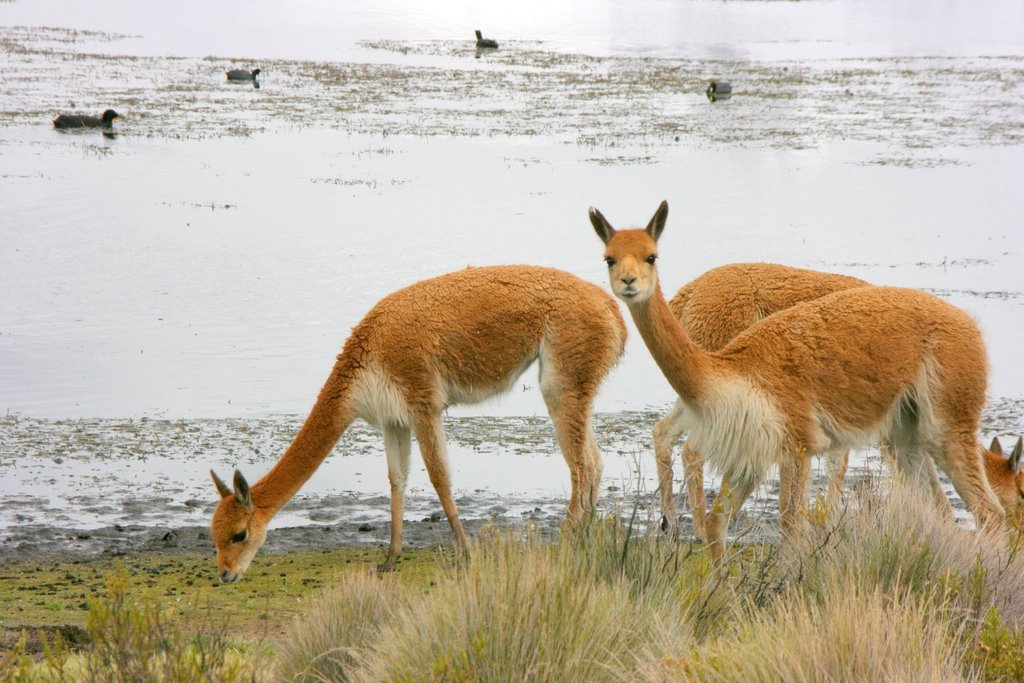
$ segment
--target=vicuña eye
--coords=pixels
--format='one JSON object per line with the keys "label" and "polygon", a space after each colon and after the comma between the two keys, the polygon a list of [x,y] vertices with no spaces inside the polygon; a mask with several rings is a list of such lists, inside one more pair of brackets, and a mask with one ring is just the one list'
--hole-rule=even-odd
{"label": "vicu\u00f1a eye", "polygon": [[247,531],[245,529],[233,535],[231,539],[232,543],[240,543],[244,542],[247,538]]}
{"label": "vicu\u00f1a eye", "polygon": [[657,255],[653,254],[651,255],[650,255],[646,258],[646,262],[651,265],[654,265],[658,257]]}
{"label": "vicu\u00f1a eye", "polygon": [[609,268],[613,267],[616,263],[616,259],[613,257],[607,257],[606,256],[605,261]]}

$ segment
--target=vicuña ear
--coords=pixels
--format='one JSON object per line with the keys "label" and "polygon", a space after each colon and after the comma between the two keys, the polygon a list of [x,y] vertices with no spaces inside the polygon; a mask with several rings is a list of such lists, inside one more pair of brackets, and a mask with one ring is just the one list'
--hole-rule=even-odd
{"label": "vicu\u00f1a ear", "polygon": [[1024,449],[1024,437],[1019,437],[1009,457],[1009,469],[1015,474],[1020,470],[1021,464],[1022,449]]}
{"label": "vicu\u00f1a ear", "polygon": [[993,453],[999,455],[1003,454],[1002,448],[1000,443],[998,437],[993,437],[993,438],[988,450]]}
{"label": "vicu\u00f1a ear", "polygon": [[612,238],[616,231],[599,211],[595,208],[591,207],[589,213],[590,220],[598,236],[606,245]]}
{"label": "vicu\u00f1a ear", "polygon": [[663,200],[645,230],[656,243],[664,229],[668,213],[668,207],[667,200]]}
{"label": "vicu\u00f1a ear", "polygon": [[217,475],[211,468],[210,474],[221,497],[222,498],[233,495],[232,491]]}
{"label": "vicu\u00f1a ear", "polygon": [[234,495],[237,501],[245,507],[251,512],[254,508],[251,498],[251,494],[249,486],[239,470],[236,469],[234,473]]}

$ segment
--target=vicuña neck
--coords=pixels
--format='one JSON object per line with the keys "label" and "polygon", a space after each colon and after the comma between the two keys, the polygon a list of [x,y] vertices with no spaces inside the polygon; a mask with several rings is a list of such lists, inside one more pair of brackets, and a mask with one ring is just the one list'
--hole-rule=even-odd
{"label": "vicu\u00f1a neck", "polygon": [[349,400],[353,378],[340,359],[322,389],[314,406],[297,435],[282,457],[271,470],[252,487],[252,497],[255,505],[270,518],[293,497],[327,457],[340,437],[356,417]]}
{"label": "vicu\u00f1a neck", "polygon": [[653,295],[644,302],[628,306],[635,323],[650,352],[664,375],[684,403],[692,405],[698,402],[704,391],[712,363],[708,354],[691,340],[665,301],[659,282]]}

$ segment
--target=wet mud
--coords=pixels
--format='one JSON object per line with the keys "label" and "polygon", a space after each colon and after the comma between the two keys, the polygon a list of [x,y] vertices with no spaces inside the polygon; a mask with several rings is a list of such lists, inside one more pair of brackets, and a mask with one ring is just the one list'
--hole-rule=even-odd
{"label": "wet mud", "polygon": [[[144,419],[43,420],[8,416],[0,420],[0,477],[5,481],[0,499],[0,556],[4,559],[117,557],[148,552],[213,554],[207,527],[217,498],[207,474],[210,466],[225,473],[237,464],[254,478],[269,470],[299,429],[300,416],[253,419],[170,420]],[[568,477],[547,417],[448,417],[445,427],[453,460],[457,505],[470,534],[487,525],[500,527],[533,524],[544,533],[556,534],[564,520],[567,491],[551,480]],[[358,422],[344,435],[331,456],[297,496],[281,512],[262,552],[272,553],[339,547],[386,547],[389,540],[389,501],[381,436],[370,427]],[[600,506],[604,512],[635,516],[641,526],[658,520],[650,429],[663,413],[655,410],[595,415],[595,427],[605,460]],[[449,526],[428,483],[409,489],[404,535],[407,547],[420,548],[450,544]],[[1024,400],[992,400],[983,416],[983,439],[1024,432]],[[846,485],[849,490],[887,476],[875,450],[854,452]],[[779,485],[769,478],[747,509],[750,521],[765,520],[766,533],[773,533]],[[682,498],[681,527],[688,534],[692,522]],[[824,489],[824,467],[817,467],[813,487]],[[362,482],[363,470],[375,470],[378,478]],[[677,489],[683,476],[677,457],[675,473]],[[513,476],[494,469],[504,463]],[[414,452],[414,469],[421,467]],[[713,477],[707,487],[718,487]]]}

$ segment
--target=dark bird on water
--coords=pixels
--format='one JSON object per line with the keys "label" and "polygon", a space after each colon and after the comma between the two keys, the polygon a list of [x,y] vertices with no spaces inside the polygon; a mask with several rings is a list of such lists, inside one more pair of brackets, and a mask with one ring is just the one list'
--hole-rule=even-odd
{"label": "dark bird on water", "polygon": [[498,48],[498,44],[496,40],[483,37],[481,30],[475,30],[476,40],[476,48],[491,48],[496,49]]}
{"label": "dark bird on water", "polygon": [[712,103],[719,99],[725,99],[730,97],[732,93],[732,87],[730,83],[711,80],[706,90],[706,96]]}
{"label": "dark bird on water", "polygon": [[60,129],[87,128],[91,127],[111,129],[114,118],[121,117],[118,113],[111,109],[106,109],[99,118],[85,115],[67,114],[62,114],[53,120],[54,127]]}
{"label": "dark bird on water", "polygon": [[255,81],[257,78],[261,70],[257,68],[251,71],[243,69],[233,69],[226,72],[227,79],[231,81]]}

